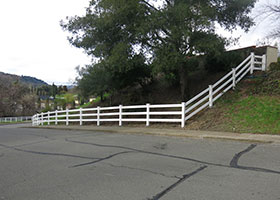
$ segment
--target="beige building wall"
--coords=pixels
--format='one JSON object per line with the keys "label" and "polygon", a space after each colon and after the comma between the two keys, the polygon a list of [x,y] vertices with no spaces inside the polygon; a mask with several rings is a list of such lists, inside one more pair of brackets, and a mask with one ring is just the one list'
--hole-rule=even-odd
{"label": "beige building wall", "polygon": [[273,62],[277,62],[278,54],[278,49],[277,47],[267,46],[266,53],[266,69],[268,69],[269,65]]}

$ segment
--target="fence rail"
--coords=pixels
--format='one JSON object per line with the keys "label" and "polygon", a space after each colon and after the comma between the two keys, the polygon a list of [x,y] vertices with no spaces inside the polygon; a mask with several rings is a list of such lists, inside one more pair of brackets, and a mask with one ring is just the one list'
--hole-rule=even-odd
{"label": "fence rail", "polygon": [[0,122],[2,123],[6,123],[19,122],[30,121],[34,118],[31,116],[24,116],[20,117],[6,117],[0,118]]}
{"label": "fence rail", "polygon": [[[146,125],[149,126],[150,122],[181,122],[182,111],[185,107],[184,103],[180,104],[152,105],[151,104],[130,106],[122,106],[122,105],[111,107],[105,107],[89,108],[83,109],[83,108],[72,110],[55,111],[44,113],[37,114],[32,117],[33,125],[39,125],[64,123],[69,126],[69,122],[79,122],[80,125],[83,125],[83,122],[95,122],[99,126],[101,122],[118,122],[121,127],[123,122],[146,122]],[[160,111],[157,109],[161,109]]]}
{"label": "fence rail", "polygon": [[186,121],[207,107],[212,107],[214,102],[230,89],[235,89],[237,83],[250,72],[252,74],[254,70],[265,70],[266,60],[266,55],[261,56],[257,56],[252,53],[245,60],[219,80],[191,99],[186,102],[182,102],[181,104],[166,104],[150,105],[152,104],[127,106],[120,105],[111,107],[84,108],[69,110],[55,111],[37,114],[32,117],[32,124],[35,126],[63,123],[67,125],[74,122],[78,123],[82,126],[84,122],[96,122],[96,126],[100,126],[101,122],[118,122],[120,127],[125,122],[145,122],[147,127],[152,122],[164,122],[181,123],[181,127],[184,127]]}

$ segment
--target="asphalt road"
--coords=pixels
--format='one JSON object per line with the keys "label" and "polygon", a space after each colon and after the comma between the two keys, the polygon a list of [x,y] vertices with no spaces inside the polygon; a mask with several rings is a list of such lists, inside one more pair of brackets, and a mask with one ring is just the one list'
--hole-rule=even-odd
{"label": "asphalt road", "polygon": [[271,144],[259,144],[241,143],[229,141],[204,140],[143,135],[133,135],[83,131],[71,131],[40,129],[20,128],[15,125],[9,126],[0,126],[0,200],[113,200],[223,200],[230,199],[251,200],[275,200],[280,199],[280,146]]}

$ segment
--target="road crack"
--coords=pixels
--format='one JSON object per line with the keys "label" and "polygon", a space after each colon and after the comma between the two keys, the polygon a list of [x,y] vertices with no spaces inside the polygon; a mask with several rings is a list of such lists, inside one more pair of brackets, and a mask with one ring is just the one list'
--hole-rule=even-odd
{"label": "road crack", "polygon": [[241,156],[245,154],[246,153],[247,153],[256,147],[258,146],[255,144],[251,144],[249,147],[242,151],[236,154],[235,155],[231,161],[230,163],[230,167],[238,169],[251,171],[262,172],[267,173],[280,174],[280,172],[278,171],[262,168],[256,167],[242,166],[238,164],[238,162]]}
{"label": "road crack", "polygon": [[71,154],[57,153],[43,152],[28,150],[21,149],[16,147],[9,146],[2,144],[0,144],[0,146],[7,149],[11,149],[16,151],[21,152],[33,154],[49,156],[57,156],[68,157],[77,158],[93,160],[96,159],[101,159],[99,158],[89,157],[85,156],[73,155]]}
{"label": "road crack", "polygon": [[213,163],[190,158],[179,156],[166,154],[154,152],[147,151],[133,148],[122,146],[112,145],[108,145],[93,143],[78,141],[70,140],[67,138],[66,137],[65,141],[73,143],[88,145],[99,147],[108,148],[114,148],[127,150],[136,152],[146,154],[154,155],[163,157],[167,157],[170,158],[183,160],[195,162],[200,164],[217,166],[222,167],[230,167],[227,165],[217,164]]}
{"label": "road crack", "polygon": [[145,172],[150,173],[155,175],[159,175],[167,178],[171,178],[180,179],[180,177],[176,176],[170,176],[163,173],[153,171],[145,169],[132,167],[127,166],[123,165],[116,165],[109,163],[103,163],[112,167],[123,168],[132,170],[136,170]]}
{"label": "road crack", "polygon": [[235,155],[231,161],[230,164],[231,167],[238,167],[238,162],[241,156],[246,153],[250,151],[256,147],[258,145],[254,144],[251,144],[249,147],[242,151],[236,154]]}
{"label": "road crack", "polygon": [[41,143],[48,142],[51,140],[42,140],[44,141],[39,141],[28,143],[17,145],[11,147],[17,148],[20,147],[28,146]]}
{"label": "road crack", "polygon": [[238,163],[238,159],[245,153],[253,149],[256,145],[254,144],[250,145],[247,149],[241,152],[236,154],[232,160],[230,165],[219,164],[211,162],[203,161],[191,158],[181,156],[166,154],[153,152],[142,150],[137,149],[129,147],[115,145],[111,145],[92,143],[79,141],[71,140],[67,138],[66,137],[65,141],[73,143],[88,145],[99,147],[110,148],[114,148],[128,150],[140,153],[154,155],[158,156],[165,157],[182,160],[189,161],[205,165],[215,166],[218,167],[233,168],[242,170],[253,171],[276,174],[280,175],[280,171],[277,171],[263,168],[239,166],[234,166],[237,161]]}
{"label": "road crack", "polygon": [[178,181],[171,185],[167,188],[153,197],[148,199],[149,200],[157,200],[159,199],[168,193],[176,187],[187,179],[195,175],[206,168],[207,168],[207,166],[203,166],[194,171],[188,174],[183,175],[183,177],[178,180]]}
{"label": "road crack", "polygon": [[91,165],[102,161],[107,160],[118,155],[129,153],[131,153],[134,151],[122,151],[124,152],[119,152],[108,156],[103,158],[98,159],[94,161],[85,163],[79,164],[72,166],[68,167],[70,168],[83,167],[81,166]]}

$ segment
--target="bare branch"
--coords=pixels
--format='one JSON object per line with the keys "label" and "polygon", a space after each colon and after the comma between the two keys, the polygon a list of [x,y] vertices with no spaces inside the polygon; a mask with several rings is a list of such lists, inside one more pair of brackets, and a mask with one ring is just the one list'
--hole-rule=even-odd
{"label": "bare branch", "polygon": [[143,3],[146,5],[150,8],[157,11],[159,10],[148,2],[144,0],[139,1]]}
{"label": "bare branch", "polygon": [[276,1],[273,3],[272,3],[268,1],[266,4],[262,5],[263,6],[259,9],[257,18],[261,19],[260,20],[259,24],[262,23],[264,23],[264,21],[269,21],[270,24],[271,30],[268,35],[268,37],[275,38],[279,38],[280,36],[280,22],[279,24],[280,16],[280,2]]}

